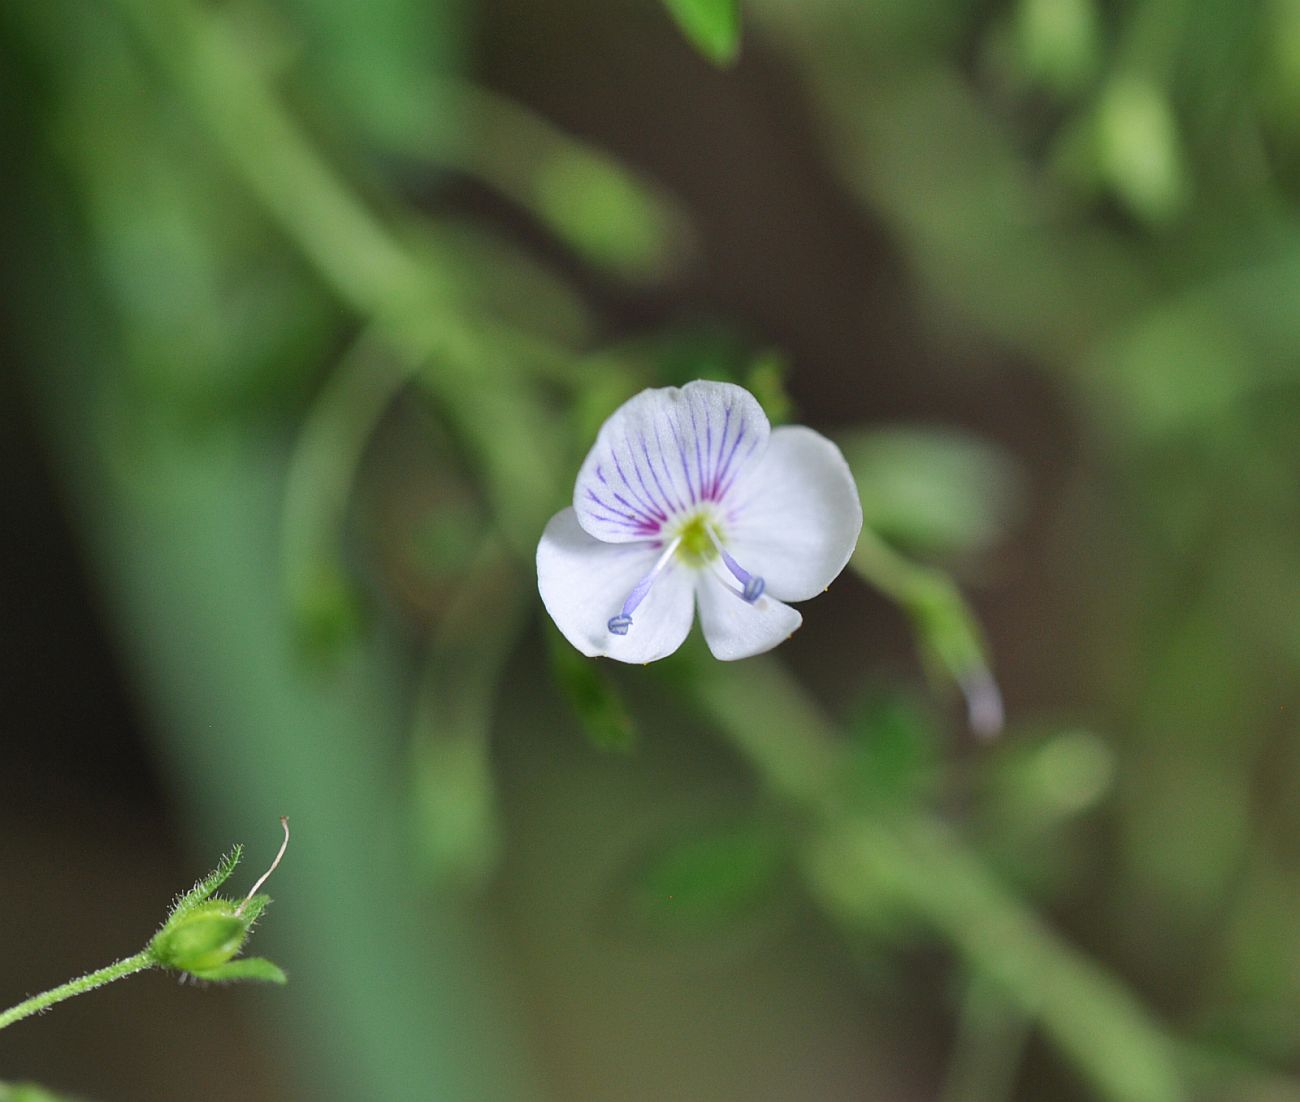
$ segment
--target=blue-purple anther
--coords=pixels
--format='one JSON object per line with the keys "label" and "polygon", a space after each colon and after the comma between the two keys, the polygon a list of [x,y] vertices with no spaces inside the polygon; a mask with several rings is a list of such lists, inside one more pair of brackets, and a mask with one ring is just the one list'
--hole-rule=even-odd
{"label": "blue-purple anther", "polygon": [[607,624],[608,630],[614,635],[625,636],[632,625],[632,613],[646,597],[655,582],[670,562],[682,540],[680,536],[671,541],[650,572],[636,584],[628,596],[619,615],[611,618]]}
{"label": "blue-purple anther", "polygon": [[710,528],[709,533],[727,568],[741,584],[742,588],[741,596],[748,603],[753,604],[761,597],[765,589],[765,582],[763,577],[751,574],[742,567],[728,552]]}

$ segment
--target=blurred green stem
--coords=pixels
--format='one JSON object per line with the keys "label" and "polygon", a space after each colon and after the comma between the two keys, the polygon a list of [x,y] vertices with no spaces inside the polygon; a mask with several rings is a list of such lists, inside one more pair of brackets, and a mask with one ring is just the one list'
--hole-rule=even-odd
{"label": "blurred green stem", "polygon": [[923,654],[932,668],[957,685],[966,699],[969,725],[978,735],[991,736],[1001,732],[1004,719],[1001,695],[993,676],[977,620],[955,583],[944,572],[912,562],[897,552],[868,526],[863,528],[850,563],[856,573],[904,610],[909,617]]}
{"label": "blurred green stem", "polygon": [[34,996],[5,1011],[0,1012],[0,1030],[5,1028],[27,1017],[39,1013],[60,1002],[85,993],[120,979],[156,966],[158,962],[151,948],[147,948],[138,953]]}
{"label": "blurred green stem", "polygon": [[490,734],[502,668],[526,620],[527,591],[501,537],[489,534],[436,631],[419,696],[412,736],[412,748],[416,849],[427,877],[436,886],[449,881],[463,888],[478,888],[492,869],[499,842],[496,796],[490,758]]}
{"label": "blurred green stem", "polygon": [[282,535],[283,560],[287,590],[296,609],[307,608],[322,577],[336,574],[333,568],[357,469],[369,439],[383,414],[410,376],[378,346],[373,334],[367,333],[347,352],[315,400],[298,435],[286,479]]}
{"label": "blurred green stem", "polygon": [[364,314],[382,317],[409,303],[414,292],[432,291],[427,268],[414,262],[315,153],[289,115],[265,91],[265,86],[249,57],[219,17],[182,0],[118,0],[166,70],[190,100],[235,168],[345,301]]}
{"label": "blurred green stem", "polygon": [[855,928],[887,906],[901,909],[954,946],[973,974],[986,979],[1017,1012],[1036,1022],[1110,1102],[1178,1102],[1187,1096],[1175,1066],[1173,1042],[1126,990],[1057,936],[1016,898],[1004,890],[941,822],[920,812],[908,817],[877,817],[860,809],[839,780],[846,774],[832,729],[777,661],[753,658],[742,677],[728,664],[712,664],[695,681],[697,695],[717,726],[747,758],[775,793],[801,806],[813,824],[805,870],[812,889],[828,911]]}
{"label": "blurred green stem", "polygon": [[954,1048],[940,1102],[1002,1102],[1012,1096],[1016,1074],[1029,1032],[1029,1021],[1024,1013],[1010,1004],[1001,991],[980,975],[972,975],[962,1002]]}
{"label": "blurred green stem", "polygon": [[[266,209],[346,303],[370,323],[439,399],[481,466],[505,536],[518,554],[529,554],[556,486],[552,441],[542,429],[528,383],[511,369],[538,343],[520,332],[480,334],[458,314],[450,281],[430,251],[409,249],[352,195],[313,148],[218,14],[183,0],[119,0],[155,56],[241,176]],[[547,349],[543,358],[550,363],[555,351]],[[503,345],[517,354],[503,356]]]}

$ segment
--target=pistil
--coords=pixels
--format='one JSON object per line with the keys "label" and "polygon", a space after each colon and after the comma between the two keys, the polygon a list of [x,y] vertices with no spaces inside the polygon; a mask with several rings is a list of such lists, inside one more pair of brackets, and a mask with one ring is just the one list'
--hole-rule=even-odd
{"label": "pistil", "polygon": [[669,543],[649,573],[636,584],[625,601],[621,613],[608,621],[607,628],[613,634],[623,636],[627,634],[632,624],[632,613],[646,597],[655,582],[671,561],[673,556],[682,542],[682,537],[678,536]]}

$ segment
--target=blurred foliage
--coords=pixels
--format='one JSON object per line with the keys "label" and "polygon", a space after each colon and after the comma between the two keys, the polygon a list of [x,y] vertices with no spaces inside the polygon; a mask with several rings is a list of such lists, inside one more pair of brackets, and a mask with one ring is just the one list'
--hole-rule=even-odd
{"label": "blurred foliage", "polygon": [[22,1083],[7,1085],[0,1082],[0,1102],[76,1102],[72,1098],[62,1095],[57,1095],[33,1084],[27,1083]]}
{"label": "blurred foliage", "polygon": [[1010,524],[1020,509],[1024,494],[1024,476],[1003,451],[973,436],[946,430],[896,428],[860,432],[839,441],[863,495],[864,524],[903,552],[927,558],[952,559],[988,551],[1007,537]]}
{"label": "blurred foliage", "polygon": [[739,49],[741,9],[740,0],[662,0],[685,35],[702,54],[718,64],[730,64],[736,59]]}
{"label": "blurred foliage", "polygon": [[[1300,4],[1009,0],[995,4],[750,0],[738,81],[774,62],[798,87],[798,110],[839,190],[896,251],[905,297],[945,361],[916,386],[1013,410],[1029,377],[1050,397],[1069,463],[1059,474],[1032,469],[1037,442],[928,425],[838,425],[869,525],[851,567],[902,610],[934,681],[966,693],[970,726],[990,733],[1003,723],[992,657],[1012,688],[1005,742],[975,750],[908,678],[876,671],[841,723],[773,660],[720,670],[691,647],[654,672],[694,725],[724,737],[758,779],[759,795],[735,820],[647,838],[619,899],[644,920],[724,934],[776,893],[801,894],[853,943],[887,957],[929,939],[947,947],[959,976],[950,1097],[1043,1097],[1015,1074],[1033,1032],[1055,1044],[1059,1091],[1127,1102],[1295,1099],[1300,1042],[1300,822],[1296,676],[1300,666],[1300,368]],[[749,385],[776,422],[788,420],[825,365],[795,364],[736,319],[690,324],[654,305],[654,324],[623,328],[591,286],[698,306],[696,214],[657,180],[461,72],[477,10],[408,0],[198,4],[192,0],[22,1],[0,8],[4,123],[33,145],[12,171],[26,198],[10,249],[21,264],[15,310],[33,343],[32,387],[125,653],[158,718],[160,751],[209,836],[235,816],[308,815],[282,918],[298,1022],[288,1038],[315,1098],[529,1097],[533,1081],[469,899],[499,874],[504,835],[492,747],[495,716],[523,664],[544,667],[590,743],[637,763],[641,671],[612,671],[533,636],[532,548],[603,418],[637,389],[705,376]],[[726,66],[738,59],[741,8],[732,0],[667,0],[666,9],[697,51]],[[444,186],[467,178],[528,224],[443,209]],[[962,588],[1003,571],[989,643]],[[1017,560],[1043,558],[1043,593],[1016,587]],[[580,26],[593,5],[556,2]]]}
{"label": "blurred foliage", "polygon": [[751,818],[738,818],[731,821],[677,825],[675,838],[655,841],[627,872],[619,901],[627,921],[658,936],[697,937],[712,933],[735,937],[738,924],[751,918],[765,905],[780,897],[789,858],[786,841],[773,824]]}

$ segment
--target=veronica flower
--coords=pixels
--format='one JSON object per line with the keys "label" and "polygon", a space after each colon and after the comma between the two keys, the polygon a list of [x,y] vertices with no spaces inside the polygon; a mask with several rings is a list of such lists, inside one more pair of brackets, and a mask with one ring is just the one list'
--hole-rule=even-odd
{"label": "veronica flower", "polygon": [[862,527],[862,511],[854,480],[837,446],[804,426],[772,428],[755,398],[738,385],[697,380],[681,388],[647,389],[626,402],[606,420],[575,481],[573,504],[550,519],[537,548],[540,597],[563,635],[583,654],[642,664],[673,654],[688,635],[697,605],[705,639],[716,658],[731,661],[768,651],[790,636],[801,624],[801,614],[784,602],[806,600],[825,590],[847,563]]}

